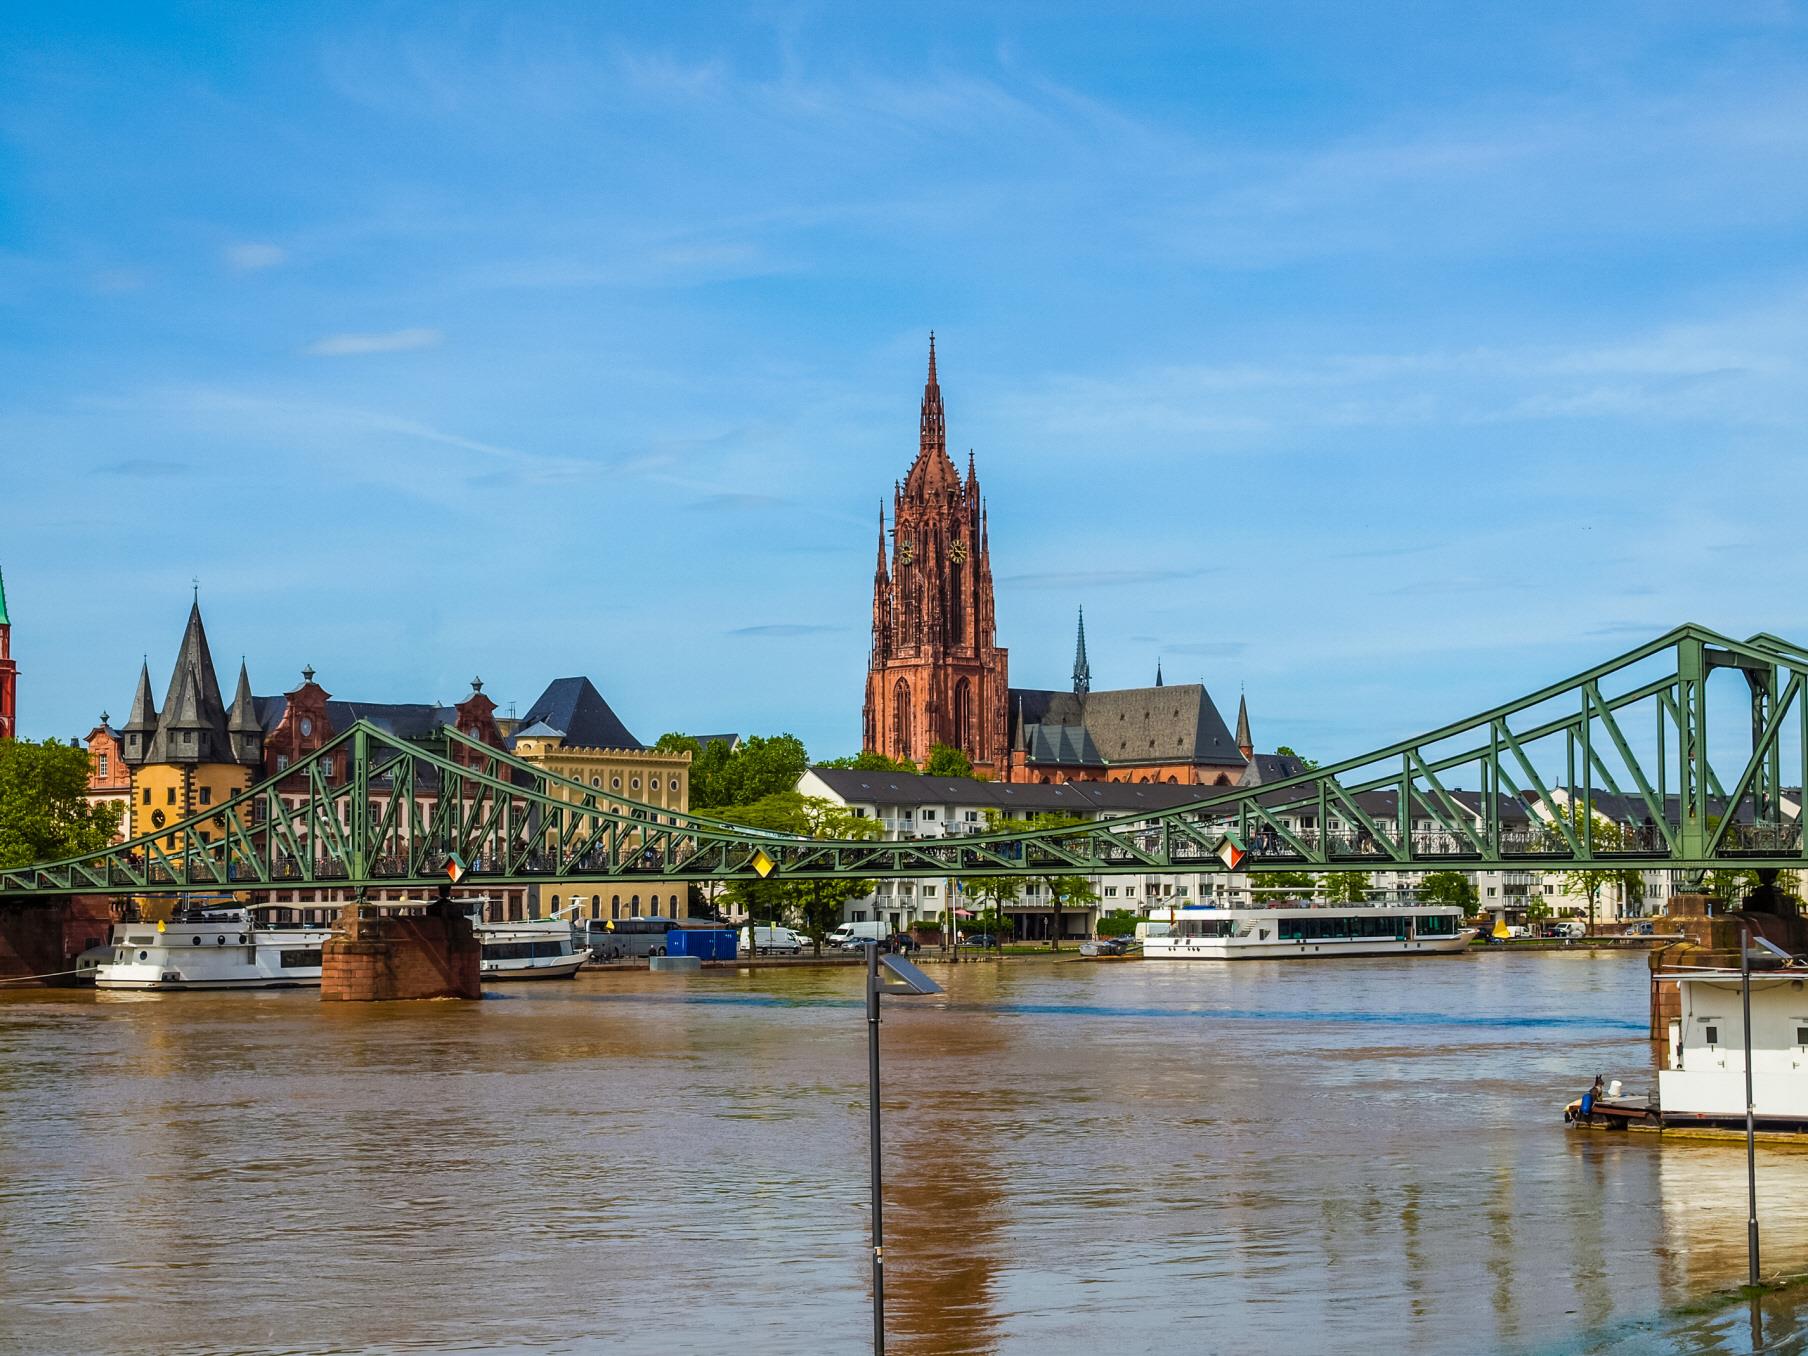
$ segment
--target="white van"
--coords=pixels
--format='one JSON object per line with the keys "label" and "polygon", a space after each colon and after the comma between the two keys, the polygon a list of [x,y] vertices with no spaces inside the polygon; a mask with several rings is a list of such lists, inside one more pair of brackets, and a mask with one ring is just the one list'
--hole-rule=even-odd
{"label": "white van", "polygon": [[778,955],[801,955],[810,944],[807,937],[787,927],[759,925],[751,929],[743,927],[740,932],[740,946],[743,954],[752,955],[752,949],[756,944],[760,953]]}
{"label": "white van", "polygon": [[867,942],[885,942],[891,934],[884,921],[877,920],[843,923],[824,937],[824,949],[842,949]]}

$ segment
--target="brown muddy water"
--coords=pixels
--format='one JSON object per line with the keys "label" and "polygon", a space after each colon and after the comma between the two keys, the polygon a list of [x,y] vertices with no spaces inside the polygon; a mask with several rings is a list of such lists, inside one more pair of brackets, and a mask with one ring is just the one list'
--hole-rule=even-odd
{"label": "brown muddy water", "polygon": [[[865,1034],[857,971],[808,969],[672,975],[613,973],[498,989],[482,1004],[321,1005],[312,991],[122,996],[14,991],[0,996],[0,1352],[860,1352],[868,1341]],[[885,1028],[889,1333],[893,1352],[1750,1352],[1753,1316],[1742,1310],[1684,1320],[1673,1308],[1744,1277],[1743,1148],[1566,1134],[1559,1110],[1600,1071],[1643,1087],[1650,1075],[1643,954],[1536,953],[1391,961],[1089,964],[1028,962],[937,967],[947,999],[889,1000]],[[1768,1149],[1760,1160],[1767,1271],[1808,1270],[1808,1153]],[[1779,1303],[1761,1313],[1766,1350],[1802,1351],[1800,1313]]]}

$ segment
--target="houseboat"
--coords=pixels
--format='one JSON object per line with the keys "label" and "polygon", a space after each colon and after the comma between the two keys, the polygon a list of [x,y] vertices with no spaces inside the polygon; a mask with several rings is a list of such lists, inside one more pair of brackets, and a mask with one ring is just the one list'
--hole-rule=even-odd
{"label": "houseboat", "polygon": [[1463,911],[1455,906],[1297,906],[1233,909],[1205,906],[1176,908],[1142,926],[1144,959],[1210,960],[1357,957],[1380,955],[1449,954],[1465,950],[1475,932],[1462,926]]}
{"label": "houseboat", "polygon": [[572,924],[559,916],[554,918],[504,923],[480,923],[475,927],[482,944],[481,972],[484,983],[507,981],[572,978],[592,957],[589,947],[578,944]]}
{"label": "houseboat", "polygon": [[[1734,967],[1659,972],[1655,982],[1678,985],[1681,1014],[1669,1021],[1665,1065],[1658,1073],[1655,1091],[1624,1096],[1616,1079],[1603,1095],[1573,1102],[1565,1109],[1565,1121],[1585,1127],[1693,1133],[1707,1137],[1743,1136],[1746,1116],[1745,1044],[1740,971]],[[1754,1130],[1771,1136],[1808,1137],[1808,969],[1798,960],[1780,967],[1756,969],[1750,976],[1752,1103]]]}

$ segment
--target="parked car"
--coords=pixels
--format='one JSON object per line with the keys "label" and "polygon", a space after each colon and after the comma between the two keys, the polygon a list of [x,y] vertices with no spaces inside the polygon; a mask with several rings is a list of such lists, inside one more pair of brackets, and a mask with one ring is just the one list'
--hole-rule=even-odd
{"label": "parked car", "polygon": [[989,948],[996,945],[996,939],[993,935],[981,933],[964,936],[960,939],[959,945],[965,947]]}

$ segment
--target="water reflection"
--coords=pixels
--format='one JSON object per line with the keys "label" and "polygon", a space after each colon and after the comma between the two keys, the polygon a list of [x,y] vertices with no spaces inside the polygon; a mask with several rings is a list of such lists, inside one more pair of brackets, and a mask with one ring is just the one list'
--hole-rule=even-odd
{"label": "water reflection", "polygon": [[[608,974],[517,990],[484,1004],[321,1005],[308,993],[112,997],[6,994],[0,1007],[0,1350],[193,1351],[379,1350],[856,1351],[868,1338],[864,1027],[856,972],[814,970],[681,976]],[[938,968],[948,999],[890,1003],[886,1012],[888,1292],[894,1350],[920,1353],[1068,1351],[1108,1342],[1127,1351],[1600,1351],[1751,1349],[1751,1313],[1669,1321],[1668,1308],[1744,1275],[1743,1157],[1739,1147],[1566,1134],[1555,1111],[1596,1072],[1645,1066],[1643,958],[1550,954],[1353,965],[971,965]],[[1808,1156],[1767,1150],[1760,1166],[1767,1270],[1808,1267]],[[1788,1303],[1761,1311],[1772,1344],[1797,1331]]]}

